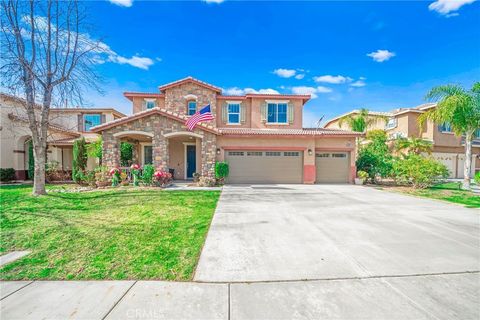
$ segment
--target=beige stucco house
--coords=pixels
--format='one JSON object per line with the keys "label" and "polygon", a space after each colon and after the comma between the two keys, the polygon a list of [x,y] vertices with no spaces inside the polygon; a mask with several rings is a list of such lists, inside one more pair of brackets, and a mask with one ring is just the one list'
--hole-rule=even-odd
{"label": "beige stucco house", "polygon": [[[463,178],[464,174],[463,170],[465,158],[465,149],[463,139],[455,135],[448,124],[438,125],[428,120],[422,128],[418,124],[418,117],[427,110],[437,107],[435,103],[427,103],[411,108],[396,109],[390,112],[380,112],[370,111],[371,116],[382,116],[370,126],[368,130],[377,129],[381,129],[386,131],[390,140],[403,137],[416,137],[431,141],[433,145],[432,156],[436,159],[445,164],[449,170],[451,178]],[[478,129],[476,138],[473,143],[472,154],[471,177],[480,169],[480,130]],[[346,115],[359,113],[358,109],[329,120],[324,126],[325,128],[336,129],[334,128],[351,129],[346,125],[339,126],[340,119]],[[386,120],[382,119],[384,116]]]}
{"label": "beige stucco house", "polygon": [[[72,151],[73,141],[83,136],[88,141],[92,141],[98,138],[98,134],[91,132],[90,128],[96,125],[109,121],[113,121],[125,115],[111,108],[52,108],[50,112],[50,123],[48,131],[47,161],[56,161],[59,165],[59,169],[70,171],[72,166]],[[0,93],[0,168],[14,168],[16,172],[16,179],[21,180],[26,179],[28,166],[28,145],[31,138],[31,134],[28,125],[28,120],[25,108],[25,102],[23,99],[6,94]],[[88,161],[88,166],[91,170],[96,164],[95,159],[91,158]]]}
{"label": "beige stucco house", "polygon": [[[189,179],[196,173],[213,178],[215,161],[228,161],[230,168],[229,183],[296,183],[351,182],[355,175],[355,139],[362,134],[338,129],[308,129],[302,128],[303,105],[310,99],[310,95],[250,94],[238,96],[224,96],[220,88],[193,78],[189,77],[177,81],[160,86],[159,91],[153,93],[127,92],[123,95],[132,102],[132,115],[102,124],[93,128],[92,132],[102,134],[104,143],[103,162],[109,166],[119,166],[120,162],[119,144],[124,140],[134,144],[134,161],[142,164],[153,164],[156,168],[173,171],[175,179]],[[215,120],[199,124],[190,132],[185,126],[185,121],[198,110],[209,104]]]}

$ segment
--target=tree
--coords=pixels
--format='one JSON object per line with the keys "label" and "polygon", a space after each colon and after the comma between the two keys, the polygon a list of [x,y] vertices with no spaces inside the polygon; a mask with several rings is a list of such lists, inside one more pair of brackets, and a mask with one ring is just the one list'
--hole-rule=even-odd
{"label": "tree", "polygon": [[[33,194],[38,195],[45,194],[45,165],[47,142],[47,132],[49,124],[49,112],[52,104],[64,105],[66,100],[81,102],[83,90],[90,86],[98,89],[97,84],[98,78],[93,68],[100,52],[107,49],[102,42],[92,40],[86,32],[87,27],[85,11],[80,6],[79,1],[57,1],[53,0],[35,1],[3,0],[1,4],[1,46],[2,56],[1,75],[2,87],[14,94],[24,96],[26,101],[25,108],[32,137],[35,164]],[[36,104],[37,99],[42,103]]]}
{"label": "tree", "polygon": [[400,138],[396,140],[395,139],[394,148],[397,152],[401,152],[406,151],[410,154],[411,153],[419,155],[423,153],[431,154],[433,146],[432,142],[424,139],[412,137],[413,138]]}
{"label": "tree", "polygon": [[353,113],[340,118],[338,123],[340,127],[345,124],[349,125],[350,130],[357,132],[366,132],[368,128],[372,125],[376,123],[380,120],[385,120],[388,118],[380,115],[372,115],[367,109],[363,108],[357,113]]}
{"label": "tree", "polygon": [[103,141],[101,136],[94,140],[96,141],[90,142],[87,146],[87,153],[88,157],[95,158],[99,159],[99,164],[102,165],[102,157]]}
{"label": "tree", "polygon": [[386,133],[382,130],[373,130],[368,132],[366,137],[369,142],[362,147],[361,146],[356,162],[357,170],[367,172],[372,182],[375,182],[376,176],[386,177],[391,174],[393,157],[392,156],[387,145],[387,138]]}
{"label": "tree", "polygon": [[79,183],[83,175],[86,168],[88,159],[87,152],[86,142],[84,137],[81,138],[74,141],[73,148],[73,153],[72,174],[72,178],[75,182]]}
{"label": "tree", "polygon": [[465,153],[464,172],[463,189],[470,190],[470,178],[472,151],[472,142],[476,130],[480,128],[480,82],[476,82],[473,86],[471,90],[467,90],[457,85],[444,85],[435,87],[430,90],[426,96],[426,99],[437,102],[437,106],[431,109],[420,116],[418,120],[421,127],[426,121],[430,120],[438,124],[449,123],[457,136],[464,136],[465,142]]}

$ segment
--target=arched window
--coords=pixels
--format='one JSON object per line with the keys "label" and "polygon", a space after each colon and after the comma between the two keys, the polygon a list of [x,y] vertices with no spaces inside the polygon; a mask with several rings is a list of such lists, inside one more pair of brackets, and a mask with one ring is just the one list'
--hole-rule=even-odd
{"label": "arched window", "polygon": [[192,100],[191,100],[187,102],[187,115],[192,115],[196,113],[197,109],[197,105],[196,101]]}

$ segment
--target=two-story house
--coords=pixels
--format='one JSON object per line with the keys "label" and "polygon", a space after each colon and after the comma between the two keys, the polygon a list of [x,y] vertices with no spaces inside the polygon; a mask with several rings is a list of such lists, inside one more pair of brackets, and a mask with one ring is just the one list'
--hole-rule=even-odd
{"label": "two-story house", "polygon": [[[189,77],[177,81],[160,86],[159,92],[151,93],[125,92],[124,96],[132,102],[133,115],[93,127],[91,132],[102,133],[104,143],[103,162],[109,166],[119,166],[120,162],[119,144],[124,140],[134,144],[134,161],[141,164],[151,164],[163,170],[173,170],[175,179],[191,179],[195,172],[205,176],[213,177],[215,161],[228,161],[230,168],[229,183],[298,183],[351,182],[355,175],[355,138],[362,134],[336,129],[302,129],[302,116],[304,104],[310,99],[310,95],[252,94],[237,96],[224,96],[220,88],[193,78]],[[185,121],[205,105],[210,105],[215,120],[198,124],[192,132],[185,127]]]}
{"label": "two-story house", "polygon": [[[51,108],[50,115],[47,142],[47,161],[56,161],[59,165],[59,169],[68,171],[72,169],[73,151],[73,144],[74,140],[84,136],[88,143],[98,138],[98,134],[90,132],[91,127],[126,116],[112,108]],[[27,174],[29,158],[29,143],[31,137],[25,105],[25,100],[8,94],[0,93],[0,112],[1,116],[0,135],[0,148],[1,152],[0,163],[0,168],[15,168],[17,180],[23,180],[27,178]],[[88,158],[88,168],[93,169],[96,165],[95,159]],[[37,110],[41,110],[41,106],[36,106]]]}
{"label": "two-story house", "polygon": [[[433,147],[432,152],[432,156],[439,161],[446,165],[449,170],[451,178],[463,178],[464,174],[463,170],[465,158],[465,146],[462,138],[457,136],[453,133],[450,125],[446,123],[440,125],[436,124],[431,121],[427,121],[423,127],[418,126],[418,118],[421,114],[430,109],[436,107],[436,103],[427,103],[411,108],[396,109],[390,112],[379,112],[371,111],[372,116],[383,116],[373,123],[367,130],[378,129],[385,130],[390,140],[400,138],[415,137],[424,139],[432,142]],[[480,129],[476,132],[476,137],[473,143],[472,154],[471,177],[480,169]],[[334,118],[328,121],[324,126],[326,128],[341,128],[350,129],[345,125],[340,126],[339,122],[342,117],[352,114],[357,114],[359,110],[354,110],[346,114]]]}

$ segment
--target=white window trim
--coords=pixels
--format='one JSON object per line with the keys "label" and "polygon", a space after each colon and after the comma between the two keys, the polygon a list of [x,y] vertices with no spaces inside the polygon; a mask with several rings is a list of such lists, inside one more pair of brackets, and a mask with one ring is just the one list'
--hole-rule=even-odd
{"label": "white window trim", "polygon": [[[183,142],[184,146],[184,180],[187,180],[192,178],[187,178],[187,146],[191,145],[196,146],[196,143],[194,142]],[[195,159],[197,156],[197,151],[195,148]],[[197,172],[197,167],[195,168],[195,172]],[[195,161],[197,166],[197,160],[197,158]]]}
{"label": "white window trim", "polygon": [[[145,106],[145,110],[149,110],[157,107],[156,100],[157,99],[151,98],[144,98]],[[148,107],[147,109],[147,104],[148,102],[152,102],[154,103],[154,107],[149,109]]]}
{"label": "white window trim", "polygon": [[[241,124],[241,112],[242,114],[241,107],[242,109],[241,101],[227,101],[227,125],[236,126],[242,125]],[[237,104],[239,105],[239,109],[238,114],[239,121],[236,123],[229,122],[229,117],[230,111],[229,113],[228,108],[230,104]]]}
{"label": "white window trim", "polygon": [[[267,103],[266,110],[267,115],[266,116],[267,120],[265,124],[268,125],[290,125],[289,120],[289,114],[288,110],[289,106],[288,104],[289,100],[266,100]],[[278,104],[285,104],[287,105],[286,116],[286,122],[268,122],[268,104],[276,104],[277,106],[277,114],[278,112]]]}
{"label": "white window trim", "polygon": [[385,124],[385,130],[391,130],[397,127],[398,125],[398,119],[396,118],[392,118],[395,122],[396,123],[392,126],[390,127],[389,128],[388,123],[390,119],[387,120]]}

